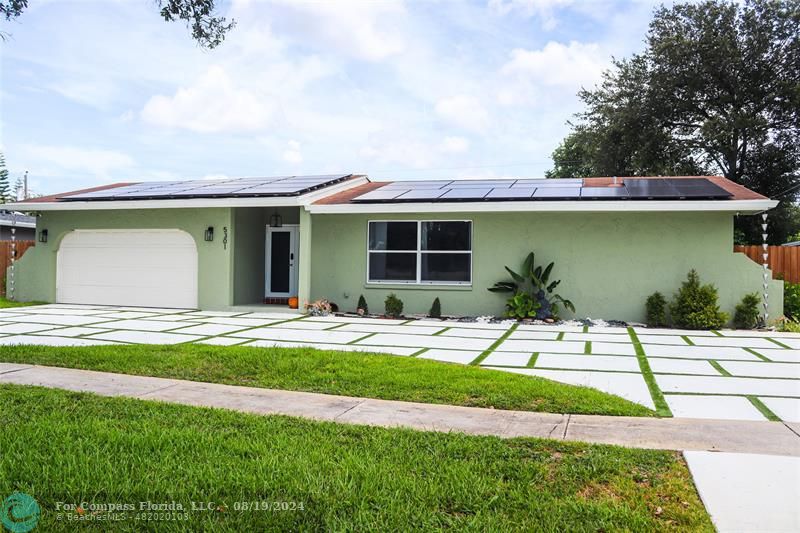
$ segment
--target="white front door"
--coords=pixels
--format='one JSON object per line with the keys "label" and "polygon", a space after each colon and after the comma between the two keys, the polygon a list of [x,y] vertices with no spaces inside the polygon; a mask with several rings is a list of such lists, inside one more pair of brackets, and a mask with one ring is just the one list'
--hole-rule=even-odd
{"label": "white front door", "polygon": [[196,308],[198,303],[198,255],[194,239],[186,232],[174,229],[127,229],[123,230],[76,230],[69,233],[62,239],[57,253],[56,302],[63,303],[180,308]]}
{"label": "white front door", "polygon": [[267,226],[266,241],[266,254],[265,258],[266,270],[266,280],[265,285],[267,297],[284,297],[297,296],[299,247],[299,225],[284,225],[280,227]]}

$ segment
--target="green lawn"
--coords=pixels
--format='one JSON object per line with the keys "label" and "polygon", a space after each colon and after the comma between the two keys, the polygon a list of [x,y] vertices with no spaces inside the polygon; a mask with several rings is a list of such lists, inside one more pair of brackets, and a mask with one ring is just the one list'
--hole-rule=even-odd
{"label": "green lawn", "polygon": [[21,302],[9,300],[4,297],[0,297],[0,308],[9,308],[27,306],[36,305],[40,305],[45,302]]}
{"label": "green lawn", "polygon": [[[714,531],[697,495],[687,469],[678,453],[528,439],[504,439],[343,425],[276,416],[263,417],[232,412],[3,384],[0,388],[0,410],[3,420],[0,443],[0,496],[19,491],[32,495],[41,505],[40,531],[74,531],[77,525],[55,511],[57,502],[89,504],[155,502],[211,502],[228,510],[188,511],[188,522],[135,522],[131,511],[123,522],[82,524],[93,530],[215,530],[238,531],[296,530],[374,530],[389,531],[448,528],[479,531],[640,531],[671,530]],[[304,510],[238,511],[235,502],[293,502]]]}
{"label": "green lawn", "polygon": [[0,362],[28,363],[267,388],[430,403],[558,413],[654,416],[654,412],[641,405],[592,389],[567,385],[544,379],[473,367],[405,357],[300,348],[223,347],[187,344],[172,346],[142,345],[75,347],[21,346],[0,346]]}

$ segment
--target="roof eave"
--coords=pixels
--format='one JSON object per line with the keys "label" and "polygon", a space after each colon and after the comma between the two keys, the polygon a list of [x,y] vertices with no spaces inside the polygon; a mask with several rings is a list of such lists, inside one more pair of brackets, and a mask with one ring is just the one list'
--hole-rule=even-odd
{"label": "roof eave", "polygon": [[381,203],[313,204],[305,208],[312,214],[394,213],[513,212],[702,212],[726,212],[746,214],[754,214],[774,208],[778,205],[778,201],[765,199],[761,200],[708,200],[676,201],[638,200],[612,201],[604,200],[572,201],[530,201],[482,202],[394,203],[395,204]]}

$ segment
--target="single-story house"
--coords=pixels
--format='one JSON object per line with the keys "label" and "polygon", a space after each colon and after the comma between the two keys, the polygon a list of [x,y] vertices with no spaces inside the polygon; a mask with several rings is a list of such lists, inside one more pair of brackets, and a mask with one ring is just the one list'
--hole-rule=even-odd
{"label": "single-story house", "polygon": [[0,211],[0,241],[11,241],[13,236],[15,240],[21,241],[26,240],[31,241],[35,239],[36,217],[8,211]]}
{"label": "single-story house", "polygon": [[769,291],[770,316],[781,315],[782,282],[762,278],[763,268],[732,248],[734,216],[764,213],[778,203],[719,176],[590,178],[573,180],[516,179],[371,182],[364,174],[166,182],[120,183],[18,202],[13,208],[37,213],[38,243],[16,263],[17,298],[53,302],[227,310],[244,304],[283,304],[294,295],[303,303],[326,297],[344,310],[355,310],[359,296],[364,295],[372,311],[381,311],[387,294],[394,293],[404,302],[406,313],[426,313],[437,296],[446,315],[500,315],[507,295],[487,291],[495,282],[509,278],[504,267],[518,268],[526,255],[534,250],[538,264],[554,262],[553,279],[563,280],[557,291],[574,302],[577,316],[635,321],[644,318],[644,300],[656,290],[670,296],[694,267],[704,281],[718,286],[722,308],[730,312],[746,293]]}

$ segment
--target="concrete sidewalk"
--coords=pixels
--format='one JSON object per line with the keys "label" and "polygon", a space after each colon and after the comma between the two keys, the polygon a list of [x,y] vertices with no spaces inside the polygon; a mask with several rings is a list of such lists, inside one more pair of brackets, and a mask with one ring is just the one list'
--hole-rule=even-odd
{"label": "concrete sidewalk", "polygon": [[31,385],[94,393],[106,396],[119,396],[189,405],[220,408],[258,414],[277,414],[344,423],[392,427],[405,427],[428,431],[455,432],[503,437],[536,437],[643,448],[751,453],[800,457],[800,424],[771,422],[691,419],[665,419],[536,413],[381,400],[225,385],[33,365],[0,363],[0,384]]}

